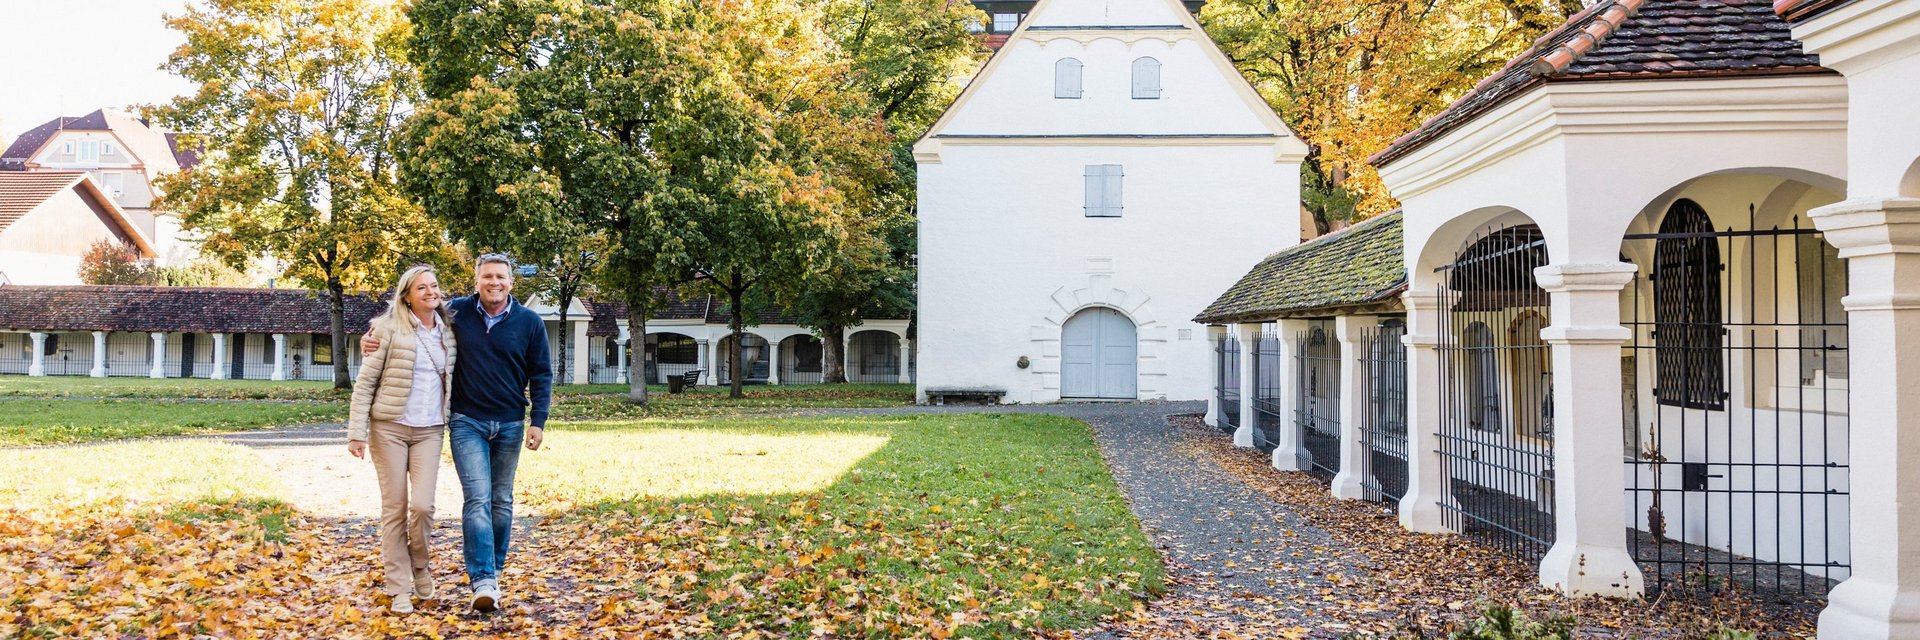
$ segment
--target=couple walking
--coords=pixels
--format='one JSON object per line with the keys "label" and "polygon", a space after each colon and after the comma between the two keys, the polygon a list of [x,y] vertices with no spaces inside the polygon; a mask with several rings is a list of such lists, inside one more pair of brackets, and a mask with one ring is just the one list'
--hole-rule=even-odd
{"label": "couple walking", "polygon": [[428,564],[428,538],[443,434],[449,442],[464,497],[462,515],[464,561],[472,592],[471,607],[484,612],[496,609],[503,595],[498,580],[509,548],[513,514],[513,483],[522,441],[529,451],[541,448],[551,395],[552,374],[546,329],[540,317],[511,298],[515,265],[503,254],[485,254],[478,259],[475,273],[476,295],[448,300],[441,292],[433,267],[415,266],[402,273],[386,314],[374,318],[361,344],[364,357],[351,400],[348,450],[354,457],[371,457],[378,477],[382,505],[378,528],[384,576],[383,591],[392,597],[390,608],[395,613],[412,613],[414,598],[433,599],[435,590]]}

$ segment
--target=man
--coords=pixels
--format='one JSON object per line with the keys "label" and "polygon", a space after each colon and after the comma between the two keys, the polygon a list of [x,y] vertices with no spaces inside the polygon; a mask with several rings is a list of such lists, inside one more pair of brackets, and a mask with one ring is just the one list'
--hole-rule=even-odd
{"label": "man", "polygon": [[[476,294],[448,302],[453,315],[452,326],[460,351],[453,373],[448,437],[463,494],[463,556],[473,593],[471,607],[482,612],[495,611],[502,596],[498,581],[509,548],[513,515],[513,485],[522,439],[528,451],[540,449],[551,398],[552,373],[548,339],[543,319],[511,298],[515,266],[505,254],[491,253],[480,256],[476,266]],[[365,355],[378,349],[378,340],[366,336],[361,343]]]}

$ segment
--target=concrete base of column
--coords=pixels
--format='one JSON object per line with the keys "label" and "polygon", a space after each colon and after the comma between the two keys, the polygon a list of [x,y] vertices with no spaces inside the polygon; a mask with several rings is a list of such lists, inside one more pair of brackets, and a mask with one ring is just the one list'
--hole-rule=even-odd
{"label": "concrete base of column", "polygon": [[[1254,438],[1254,430],[1252,426],[1248,424],[1242,424],[1237,427],[1233,435],[1233,442],[1236,447],[1247,448],[1255,447]],[[1248,416],[1242,415],[1242,423],[1248,422]]]}
{"label": "concrete base of column", "polygon": [[[1403,528],[1416,533],[1437,534],[1446,534],[1457,533],[1447,523],[1447,508],[1443,508],[1434,497],[1408,494],[1398,503],[1398,517]],[[1457,504],[1450,501],[1450,505],[1457,509]]]}
{"label": "concrete base of column", "polygon": [[1289,471],[1306,471],[1311,469],[1311,462],[1310,453],[1299,449],[1290,450],[1283,447],[1275,449],[1272,455],[1272,465],[1276,470]]}
{"label": "concrete base of column", "polygon": [[1365,488],[1361,479],[1358,474],[1344,469],[1336,474],[1331,483],[1331,492],[1334,497],[1345,500],[1356,500],[1365,498]]}
{"label": "concrete base of column", "polygon": [[1211,396],[1207,399],[1207,410],[1203,418],[1203,422],[1206,426],[1218,428],[1218,418],[1219,412],[1217,395]]}
{"label": "concrete base of column", "polygon": [[1572,596],[1638,597],[1644,593],[1641,572],[1627,550],[1620,547],[1581,545],[1563,542],[1555,544],[1541,561],[1540,570],[1541,584]]}
{"label": "concrete base of column", "polygon": [[1845,638],[1849,640],[1920,640],[1920,590],[1910,589],[1903,591],[1896,585],[1869,581],[1856,577],[1842,582],[1830,593],[1829,604],[1819,616],[1818,628],[1821,638]]}

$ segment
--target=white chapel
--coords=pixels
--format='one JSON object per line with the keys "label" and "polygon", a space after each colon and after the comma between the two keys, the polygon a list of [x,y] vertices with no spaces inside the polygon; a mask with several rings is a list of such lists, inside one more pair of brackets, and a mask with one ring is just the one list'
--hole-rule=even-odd
{"label": "white chapel", "polygon": [[1233,67],[1178,0],[1042,0],[914,149],[919,171],[919,395],[954,390],[1003,391],[1002,402],[1050,402],[1065,399],[1201,399],[1209,395],[1210,348],[1205,327],[1190,320],[1248,264],[1300,237],[1298,174],[1306,149]]}

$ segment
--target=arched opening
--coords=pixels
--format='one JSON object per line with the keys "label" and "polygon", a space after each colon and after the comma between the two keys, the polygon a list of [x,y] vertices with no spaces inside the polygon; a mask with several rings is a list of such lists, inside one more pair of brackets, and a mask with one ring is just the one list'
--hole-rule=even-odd
{"label": "arched opening", "polygon": [[1901,197],[1920,198],[1920,159],[1916,159],[1903,176],[1899,187]]}
{"label": "arched opening", "polygon": [[694,338],[683,334],[662,332],[647,334],[645,344],[648,357],[644,358],[648,368],[644,375],[644,379],[656,384],[666,384],[668,378],[681,376],[690,371],[698,369],[701,359],[700,346]]}
{"label": "arched opening", "polygon": [[[1535,436],[1552,413],[1550,389],[1531,388],[1544,380],[1511,366],[1503,372],[1501,363],[1533,363],[1550,359],[1550,351],[1536,333],[1526,338],[1515,327],[1545,326],[1551,319],[1548,294],[1537,285],[1534,270],[1549,263],[1545,237],[1539,227],[1515,217],[1504,217],[1505,224],[1490,228],[1467,240],[1450,262],[1437,267],[1442,280],[1435,312],[1438,337],[1440,421],[1437,435],[1456,504],[1439,503],[1454,529],[1485,538],[1512,554],[1526,558],[1540,558],[1553,543],[1555,523],[1551,510],[1554,476],[1551,443]],[[1526,405],[1509,412],[1503,397]]]}
{"label": "arched opening", "polygon": [[810,384],[823,382],[824,361],[823,357],[824,349],[822,340],[810,334],[799,334],[785,338],[779,342],[780,371],[779,380],[784,384]]}
{"label": "arched opening", "polygon": [[1343,346],[1334,338],[1331,320],[1315,320],[1296,338],[1300,346],[1297,356],[1297,397],[1299,402],[1295,419],[1302,442],[1310,457],[1309,470],[1324,478],[1330,478],[1340,471],[1340,422],[1343,418],[1339,411],[1340,350]]}
{"label": "arched opening", "polygon": [[[756,384],[765,383],[768,379],[770,371],[768,356],[767,341],[759,335],[751,333],[743,333],[740,342],[741,347],[738,357],[742,364],[743,382]],[[730,385],[732,380],[731,367],[735,351],[733,336],[721,337],[718,354],[716,385]]]}
{"label": "arched opening", "polygon": [[1081,311],[1069,318],[1062,328],[1060,390],[1064,398],[1137,399],[1137,330],[1132,320],[1117,310],[1104,307],[1093,307]]}
{"label": "arched opening", "polygon": [[848,366],[848,382],[873,383],[899,383],[902,363],[898,337],[891,332],[876,330],[867,330],[854,333],[849,339]]}
{"label": "arched opening", "polygon": [[1649,590],[1692,589],[1703,579],[1781,598],[1819,597],[1849,573],[1848,472],[1847,318],[1839,302],[1847,287],[1845,263],[1806,218],[1808,210],[1840,200],[1830,180],[1758,169],[1709,175],[1683,182],[1647,206],[1620,248],[1640,269],[1623,294],[1622,323],[1632,333],[1622,357],[1624,434],[1633,554],[1644,568]]}

